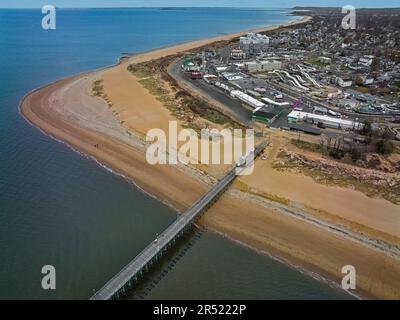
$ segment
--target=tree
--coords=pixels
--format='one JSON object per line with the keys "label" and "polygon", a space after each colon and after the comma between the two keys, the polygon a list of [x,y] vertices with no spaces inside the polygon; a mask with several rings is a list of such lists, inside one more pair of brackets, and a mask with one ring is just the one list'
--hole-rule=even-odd
{"label": "tree", "polygon": [[371,135],[372,131],[372,126],[371,122],[367,119],[363,121],[363,126],[361,130],[360,131],[361,134],[367,136]]}
{"label": "tree", "polygon": [[384,139],[379,139],[381,140],[378,140],[375,146],[378,153],[383,154],[389,154],[393,152],[393,145],[391,142]]}
{"label": "tree", "polygon": [[363,78],[359,75],[358,75],[355,80],[355,84],[359,86],[362,86],[363,84]]}
{"label": "tree", "polygon": [[374,57],[371,64],[371,71],[379,71],[380,69],[380,59],[378,57]]}

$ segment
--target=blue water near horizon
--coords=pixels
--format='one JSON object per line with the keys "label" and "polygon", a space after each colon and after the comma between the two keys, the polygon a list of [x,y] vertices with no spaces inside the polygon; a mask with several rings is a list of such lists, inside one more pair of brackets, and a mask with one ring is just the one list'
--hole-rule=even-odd
{"label": "blue water near horizon", "polygon": [[[295,18],[287,15],[287,9],[268,10],[246,9],[207,9],[165,10],[153,9],[66,9],[57,11],[57,31],[45,31],[41,29],[41,10],[0,10],[0,169],[0,299],[87,299],[147,245],[160,232],[175,219],[176,214],[172,209],[157,201],[120,177],[109,173],[95,162],[71,150],[65,145],[50,138],[26,122],[19,113],[18,106],[23,96],[29,91],[64,77],[113,64],[126,52],[139,52],[182,42],[274,24],[284,23]],[[155,297],[225,298],[238,297],[241,292],[246,292],[245,298],[350,298],[343,293],[294,270],[215,235],[206,234],[179,263],[179,268],[161,282],[154,292]],[[57,290],[45,291],[41,289],[41,267],[49,264],[55,266],[57,271]],[[196,271],[196,284],[187,292],[181,288],[183,283],[190,283],[189,271],[200,262],[205,266]],[[258,270],[256,276],[235,270],[242,257],[246,257],[246,269]],[[206,268],[209,264],[215,266],[211,271]],[[231,271],[229,275],[224,272],[228,267]],[[221,256],[217,252],[224,252],[223,261]],[[273,269],[273,277],[268,273]]]}

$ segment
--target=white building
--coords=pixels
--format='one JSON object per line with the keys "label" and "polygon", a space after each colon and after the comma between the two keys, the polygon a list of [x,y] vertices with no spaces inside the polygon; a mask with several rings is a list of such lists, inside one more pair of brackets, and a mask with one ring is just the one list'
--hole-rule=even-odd
{"label": "white building", "polygon": [[225,80],[230,81],[235,81],[243,79],[244,78],[240,75],[236,73],[222,72],[224,73],[221,73],[222,76]]}
{"label": "white building", "polygon": [[369,85],[373,84],[374,80],[374,78],[372,77],[367,77],[369,76],[363,78],[363,82],[365,85]]}
{"label": "white building", "polygon": [[332,59],[328,57],[320,56],[319,58],[318,56],[318,61],[325,64],[330,64],[332,60]]}
{"label": "white building", "polygon": [[270,39],[268,36],[254,33],[248,33],[246,36],[240,37],[239,43],[240,47],[244,52],[252,54],[260,52],[264,50],[266,50],[269,45]]}
{"label": "white building", "polygon": [[322,123],[326,126],[337,129],[353,129],[358,130],[363,128],[363,124],[355,121],[337,118],[338,117],[332,117],[328,115],[323,115],[294,110],[289,113],[287,117],[289,122],[293,122],[302,121],[310,122],[315,124]]}
{"label": "white building", "polygon": [[338,84],[342,87],[348,87],[352,86],[352,82],[353,83],[351,79],[347,79],[339,78],[338,80]]}
{"label": "white building", "polygon": [[371,66],[372,62],[373,62],[374,56],[367,55],[365,56],[360,58],[358,62],[358,64],[362,65],[363,66],[367,67]]}
{"label": "white building", "polygon": [[236,60],[241,60],[246,58],[246,55],[244,51],[240,49],[233,49],[230,54],[231,59]]}
{"label": "white building", "polygon": [[280,69],[282,67],[282,63],[280,61],[274,60],[267,60],[263,61],[255,61],[245,62],[244,65],[245,70],[251,73],[253,72],[272,71],[276,69]]}
{"label": "white building", "polygon": [[230,92],[230,94],[231,96],[240,100],[250,106],[254,108],[257,108],[265,106],[265,104],[254,98],[248,95],[241,91],[237,90],[234,90]]}

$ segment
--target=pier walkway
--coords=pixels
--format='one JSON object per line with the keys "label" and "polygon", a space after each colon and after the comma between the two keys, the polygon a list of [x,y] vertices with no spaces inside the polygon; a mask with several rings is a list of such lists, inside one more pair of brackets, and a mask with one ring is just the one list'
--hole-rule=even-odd
{"label": "pier walkway", "polygon": [[[91,300],[102,300],[117,299],[121,296],[141,277],[143,273],[147,271],[149,267],[160,259],[167,251],[192,225],[200,215],[214,203],[223,193],[241,171],[246,170],[247,167],[236,167],[232,169],[214,186],[201,198],[184,213],[176,218],[178,219],[173,223],[126,266],[97,292],[91,298]],[[254,160],[261,153],[267,144],[265,141],[255,149],[254,156]]]}

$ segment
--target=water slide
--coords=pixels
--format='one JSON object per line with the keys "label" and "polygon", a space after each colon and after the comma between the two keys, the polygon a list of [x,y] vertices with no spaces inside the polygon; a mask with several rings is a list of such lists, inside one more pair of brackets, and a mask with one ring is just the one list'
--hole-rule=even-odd
{"label": "water slide", "polygon": [[275,70],[274,71],[269,73],[278,75],[281,80],[284,81],[284,79],[282,75],[278,72]]}
{"label": "water slide", "polygon": [[323,87],[320,84],[307,73],[304,71],[302,71],[302,74],[317,87],[319,88]]}
{"label": "water slide", "polygon": [[316,68],[311,66],[305,65],[303,66],[305,67],[304,69],[301,65],[297,64],[299,65],[295,65],[299,68],[300,71],[316,71]]}
{"label": "water slide", "polygon": [[290,75],[287,71],[281,70],[274,70],[274,72],[278,73],[282,73],[290,80],[288,81],[292,80],[294,82],[295,86],[305,91],[309,91],[309,88],[305,87],[302,85],[300,83],[296,78]]}
{"label": "water slide", "polygon": [[264,98],[260,99],[268,103],[275,105],[285,107],[283,106],[287,106],[290,104],[287,102],[277,102],[266,97],[262,97]]}
{"label": "water slide", "polygon": [[296,77],[299,81],[299,82],[303,84],[307,82],[302,78],[301,77],[300,75],[294,75],[294,77]]}

